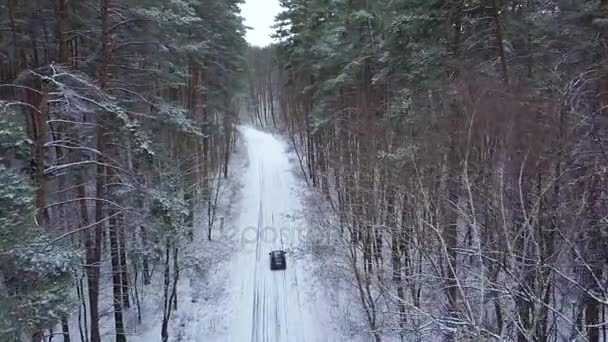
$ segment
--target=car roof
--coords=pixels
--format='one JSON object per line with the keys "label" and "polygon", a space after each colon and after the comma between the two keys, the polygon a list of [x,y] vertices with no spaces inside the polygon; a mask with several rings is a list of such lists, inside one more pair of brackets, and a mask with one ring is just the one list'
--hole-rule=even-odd
{"label": "car roof", "polygon": [[275,250],[270,253],[277,255],[275,254],[285,254],[285,251],[279,250]]}

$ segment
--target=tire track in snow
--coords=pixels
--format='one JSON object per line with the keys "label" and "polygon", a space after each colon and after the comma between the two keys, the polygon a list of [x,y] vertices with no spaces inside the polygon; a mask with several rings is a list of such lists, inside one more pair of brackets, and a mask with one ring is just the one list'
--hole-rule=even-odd
{"label": "tire track in snow", "polygon": [[[301,209],[301,205],[293,192],[302,186],[292,173],[292,166],[286,151],[286,145],[269,134],[245,126],[241,131],[246,141],[250,163],[247,170],[244,174],[243,207],[238,223],[241,229],[241,238],[248,238],[246,244],[242,244],[236,259],[232,264],[233,296],[234,320],[229,323],[229,335],[209,342],[313,342],[328,341],[335,342],[344,340],[323,329],[323,318],[327,309],[322,301],[309,301],[309,294],[303,286],[308,286],[315,275],[306,270],[303,259],[299,262],[293,259],[291,251],[298,250],[300,241],[294,222],[294,217]],[[270,271],[268,252],[279,248],[288,252],[286,271]],[[255,239],[249,234],[256,233]]]}
{"label": "tire track in snow", "polygon": [[279,340],[281,335],[280,332],[281,327],[279,315],[279,308],[278,295],[278,291],[275,290],[275,305],[274,309],[275,311],[274,315],[275,323],[275,335],[278,341]]}
{"label": "tire track in snow", "polygon": [[[260,194],[259,198],[258,215],[258,219],[256,233],[256,241],[253,278],[254,294],[253,303],[252,318],[251,341],[254,342],[258,342],[260,323],[259,325],[260,317],[260,290],[258,274],[259,265],[261,258],[261,232],[263,224],[263,198],[261,195],[263,192],[263,187],[264,183],[262,175],[263,175],[263,164],[261,160],[258,165],[259,181]],[[264,303],[265,297],[263,293],[262,300]],[[263,315],[264,311],[262,310],[261,314]],[[266,341],[263,338],[262,341]]]}
{"label": "tire track in snow", "polygon": [[[266,308],[267,302],[266,287],[267,286],[263,286],[263,296],[262,313],[261,318],[262,316],[262,338],[261,342],[269,341],[268,340],[268,327],[267,312]],[[265,285],[265,281],[264,284]]]}

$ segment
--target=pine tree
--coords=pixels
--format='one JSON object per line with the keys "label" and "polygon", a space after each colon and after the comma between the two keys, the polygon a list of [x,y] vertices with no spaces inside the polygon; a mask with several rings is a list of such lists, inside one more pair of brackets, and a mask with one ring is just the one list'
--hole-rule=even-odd
{"label": "pine tree", "polygon": [[2,227],[0,234],[0,303],[0,338],[4,341],[19,341],[25,338],[29,339],[41,330],[58,321],[74,308],[74,300],[70,293],[72,271],[79,259],[74,250],[62,243],[53,242],[46,232],[50,228],[36,224],[33,217],[35,192],[34,188],[23,171],[27,164],[31,141],[27,139],[21,120],[17,114],[5,106],[0,121],[0,181],[2,185],[0,192],[0,223]]}
{"label": "pine tree", "polygon": [[[57,271],[57,276],[66,277],[60,290],[70,294],[70,279],[80,279],[86,274],[88,293],[84,293],[82,281],[74,281],[81,300],[77,308],[67,306],[49,315],[29,313],[27,318],[41,320],[35,325],[21,328],[7,321],[6,325],[38,341],[45,331],[62,322],[64,341],[77,332],[67,331],[67,319],[78,310],[81,339],[101,340],[100,313],[108,309],[113,312],[116,340],[126,341],[130,327],[124,323],[123,311],[134,304],[136,310],[140,310],[139,298],[130,297],[154,281],[149,277],[154,264],[163,264],[166,248],[170,249],[172,287],[176,288],[182,263],[178,252],[191,241],[182,237],[165,243],[164,236],[168,234],[164,217],[172,217],[170,226],[188,230],[190,238],[196,233],[212,237],[217,197],[220,191],[222,175],[226,176],[238,119],[237,100],[240,90],[240,75],[243,69],[244,29],[237,2],[214,1],[210,2],[141,0],[128,5],[111,0],[86,2],[55,1],[50,3],[10,1],[0,3],[0,26],[9,28],[0,32],[0,101],[22,119],[9,126],[4,121],[0,129],[27,134],[30,143],[23,146],[27,153],[20,157],[19,173],[31,190],[22,192],[25,199],[32,195],[33,207],[23,207],[23,212],[36,213],[35,227],[57,245],[66,245],[84,258],[83,267],[68,268],[68,275]],[[111,261],[113,298],[110,309],[98,298],[105,281],[100,270],[106,258]],[[205,212],[205,225],[193,225],[193,212]],[[8,267],[13,249],[7,247],[7,258],[0,259],[0,265]],[[155,209],[161,199],[164,203],[162,212]],[[41,247],[38,253],[56,253]],[[173,309],[179,300],[173,295]]]}
{"label": "pine tree", "polygon": [[[373,340],[394,334],[402,340],[421,339],[471,340],[484,339],[516,341],[587,338],[592,341],[601,341],[599,306],[606,300],[599,288],[606,285],[601,260],[599,213],[605,211],[595,190],[603,178],[602,161],[596,160],[603,139],[602,102],[604,52],[597,49],[604,36],[604,5],[591,1],[574,2],[544,1],[361,1],[339,2],[285,0],[277,22],[276,62],[273,67],[279,70],[281,122],[301,160],[303,172],[336,209],[338,230],[347,236],[351,275]],[[257,82],[251,82],[254,96],[262,88]]]}

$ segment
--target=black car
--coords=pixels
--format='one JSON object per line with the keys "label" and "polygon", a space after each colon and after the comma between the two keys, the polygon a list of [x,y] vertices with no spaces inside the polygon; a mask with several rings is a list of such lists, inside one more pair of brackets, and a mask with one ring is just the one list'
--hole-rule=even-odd
{"label": "black car", "polygon": [[286,268],[286,263],[285,252],[280,250],[276,250],[269,253],[270,257],[270,269],[273,270],[285,270]]}

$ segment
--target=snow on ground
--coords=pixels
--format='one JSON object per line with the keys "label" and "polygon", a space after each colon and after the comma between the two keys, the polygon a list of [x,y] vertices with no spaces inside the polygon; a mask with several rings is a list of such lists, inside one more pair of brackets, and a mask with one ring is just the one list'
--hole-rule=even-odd
{"label": "snow on ground", "polygon": [[[237,207],[239,212],[223,231],[223,239],[232,243],[233,252],[225,261],[220,261],[217,270],[208,276],[206,289],[224,288],[219,300],[208,303],[199,302],[188,315],[181,315],[179,325],[181,341],[219,341],[300,342],[345,341],[338,334],[329,315],[329,303],[325,298],[308,256],[301,249],[308,229],[301,218],[302,205],[301,194],[305,184],[294,175],[293,170],[296,166],[290,162],[285,144],[274,136],[249,127],[241,127],[241,133],[246,145],[248,163],[241,180],[242,185],[240,202]],[[270,271],[268,252],[275,249],[287,250],[287,269],[283,271]]]}
{"label": "snow on ground", "polygon": [[[230,217],[238,213],[235,203],[240,202],[242,181],[239,177],[247,167],[243,142],[239,139],[237,143],[237,150],[230,163],[228,180],[222,182],[217,206],[216,221],[213,232],[214,241],[206,241],[206,209],[202,208],[193,216],[197,242],[187,247],[180,254],[180,267],[182,276],[178,285],[178,310],[173,312],[169,329],[170,341],[203,341],[202,337],[183,338],[184,327],[192,317],[202,311],[208,313],[219,310],[220,299],[226,294],[221,282],[212,282],[214,275],[227,272],[221,261],[227,259],[235,250],[235,245],[219,238],[222,228]],[[151,285],[141,286],[141,279],[138,280],[138,295],[141,307],[141,324],[139,321],[135,303],[133,288],[131,286],[131,298],[132,306],[124,311],[124,321],[129,342],[151,342],[160,341],[163,304],[163,274],[161,265],[152,269],[153,275]],[[110,261],[108,256],[104,255],[101,268],[100,319],[101,340],[110,342],[115,340],[114,325],[112,306],[112,282]],[[81,306],[69,319],[69,324],[72,342],[83,342],[81,335],[89,335],[87,330],[90,317],[84,317]],[[54,329],[56,334],[52,341],[63,342],[63,338],[59,333],[62,327],[58,326]],[[220,315],[208,321],[211,330],[218,324]],[[81,278],[86,295],[86,275]]]}
{"label": "snow on ground", "polygon": [[[304,207],[306,184],[297,174],[299,169],[296,161],[291,159],[287,144],[271,134],[244,125],[240,130],[239,150],[231,162],[231,181],[225,184],[218,208],[218,217],[225,217],[224,224],[216,223],[213,233],[213,241],[206,241],[206,232],[195,234],[195,243],[184,251],[181,262],[190,266],[183,271],[178,288],[178,310],[173,312],[169,329],[170,341],[193,342],[328,342],[354,341],[352,337],[341,336],[340,332],[344,327],[338,323],[348,313],[343,309],[350,306],[352,311],[357,311],[356,304],[350,303],[337,307],[331,293],[326,289],[333,284],[320,277],[328,277],[333,272],[316,259],[310,233],[319,228],[308,226],[312,221],[302,216],[308,213]],[[124,314],[130,342],[149,342],[160,341],[162,306],[162,272],[157,270],[153,284],[144,288],[140,296],[142,304],[142,324],[137,324],[137,313],[131,308]],[[111,309],[111,285],[104,288],[102,331],[104,341],[114,341]],[[271,272],[268,252],[280,248],[287,252],[287,270]],[[205,215],[194,215],[195,230],[205,230]],[[77,320],[74,316],[70,321],[73,341],[79,341]],[[108,278],[106,284],[112,284]]]}
{"label": "snow on ground", "polygon": [[[341,336],[340,341],[359,342],[371,341],[369,330],[354,276],[352,270],[352,258],[350,254],[350,243],[346,232],[341,232],[339,218],[334,208],[324,195],[320,193],[318,188],[308,188],[303,194],[304,214],[309,230],[304,240],[305,245],[301,247],[311,261],[315,278],[319,280],[316,286],[322,288],[324,297],[328,304],[328,315]],[[292,157],[292,163],[298,162],[293,152]],[[337,201],[337,194],[332,194],[334,203]]]}

